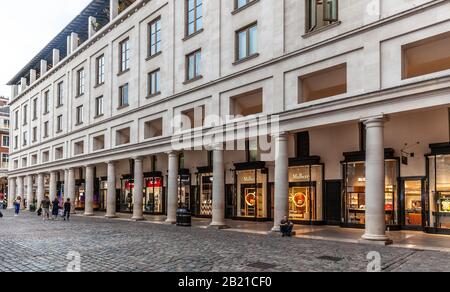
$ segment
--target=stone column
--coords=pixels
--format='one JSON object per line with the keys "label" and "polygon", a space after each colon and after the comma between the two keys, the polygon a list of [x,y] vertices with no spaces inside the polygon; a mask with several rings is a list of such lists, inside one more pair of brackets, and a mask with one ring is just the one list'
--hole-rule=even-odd
{"label": "stone column", "polygon": [[135,163],[134,164],[134,196],[133,211],[133,215],[132,220],[136,221],[140,221],[144,219],[143,214],[143,189],[144,185],[143,164],[143,159],[139,157],[135,158],[134,159]]}
{"label": "stone column", "polygon": [[71,205],[71,213],[74,214],[75,214],[75,171],[73,168],[69,168],[71,169],[68,169],[67,186],[67,196],[65,196],[65,200],[70,199]]}
{"label": "stone column", "polygon": [[42,201],[44,197],[45,192],[44,181],[44,175],[43,173],[39,173],[37,177],[37,203],[36,207],[39,208]]}
{"label": "stone column", "polygon": [[14,208],[13,204],[16,197],[16,178],[9,178],[8,187],[8,209],[12,209]]}
{"label": "stone column", "polygon": [[50,200],[53,201],[57,196],[57,171],[52,171],[50,174],[50,183],[49,190]]}
{"label": "stone column", "polygon": [[22,204],[21,208],[23,208],[24,196],[24,178],[22,177],[18,177],[17,180],[17,191],[16,198],[19,197],[21,198],[21,204]]}
{"label": "stone column", "polygon": [[28,175],[26,179],[27,181],[27,201],[26,210],[30,211],[30,205],[33,204],[33,177],[32,175]]}
{"label": "stone column", "polygon": [[385,208],[385,170],[384,147],[384,123],[385,121],[383,117],[379,117],[369,119],[364,122],[366,126],[366,215],[365,233],[361,240],[385,244],[393,243],[386,235]]}
{"label": "stone column", "polygon": [[111,21],[118,16],[119,2],[119,0],[110,0],[110,21]]}
{"label": "stone column", "polygon": [[168,181],[168,192],[167,201],[168,199],[167,208],[167,218],[166,223],[175,224],[176,222],[176,211],[178,207],[178,176],[179,158],[177,152],[169,152],[168,155],[168,166],[169,170]]}
{"label": "stone column", "polygon": [[275,180],[274,189],[275,187],[274,196],[274,226],[272,229],[273,232],[280,232],[280,224],[285,216],[289,217],[289,184],[288,169],[289,165],[288,160],[288,134],[284,133],[280,133],[273,136],[275,143]]}
{"label": "stone column", "polygon": [[94,196],[94,167],[92,166],[86,166],[86,180],[85,201],[85,211],[84,215],[87,216],[93,216],[94,214],[93,202]]}
{"label": "stone column", "polygon": [[105,217],[110,218],[116,218],[116,179],[115,166],[115,162],[113,161],[109,161],[107,167],[107,174],[108,178],[107,183],[107,212]]}
{"label": "stone column", "polygon": [[212,227],[222,229],[227,227],[225,221],[225,177],[224,156],[224,152],[221,146],[217,146],[213,151],[213,197],[212,202],[213,206],[212,211],[212,223],[209,225]]}
{"label": "stone column", "polygon": [[64,172],[64,189],[62,201],[64,203],[69,197],[69,169],[65,169]]}

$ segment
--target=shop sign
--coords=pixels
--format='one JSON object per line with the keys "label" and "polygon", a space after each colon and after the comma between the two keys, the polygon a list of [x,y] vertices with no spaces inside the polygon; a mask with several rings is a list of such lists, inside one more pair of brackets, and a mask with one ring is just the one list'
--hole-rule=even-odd
{"label": "shop sign", "polygon": [[125,189],[130,190],[130,189],[134,189],[134,183],[126,182],[125,185]]}
{"label": "shop sign", "polygon": [[158,188],[162,186],[161,178],[151,178],[147,180],[146,187],[149,188]]}

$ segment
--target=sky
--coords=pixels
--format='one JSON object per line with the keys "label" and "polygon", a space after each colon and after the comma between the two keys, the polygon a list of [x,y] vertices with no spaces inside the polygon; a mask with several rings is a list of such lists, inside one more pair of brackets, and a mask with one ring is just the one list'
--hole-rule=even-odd
{"label": "sky", "polygon": [[10,97],[10,87],[5,85],[8,82],[42,49],[76,16],[87,6],[91,0],[16,0],[12,1],[2,1],[0,8],[0,96]]}

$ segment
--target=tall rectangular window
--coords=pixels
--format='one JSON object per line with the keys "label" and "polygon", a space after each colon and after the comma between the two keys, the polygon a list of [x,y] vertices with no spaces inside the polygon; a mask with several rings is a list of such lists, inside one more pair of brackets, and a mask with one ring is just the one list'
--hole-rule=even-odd
{"label": "tall rectangular window", "polygon": [[96,59],[96,85],[100,85],[104,83],[105,81],[105,59],[104,55],[102,55]]}
{"label": "tall rectangular window", "polygon": [[19,143],[18,136],[15,136],[14,139],[14,149],[18,149],[19,145]]}
{"label": "tall rectangular window", "polygon": [[314,31],[338,21],[338,0],[324,0],[320,1],[314,0],[306,0],[306,10],[307,14],[306,31],[310,32]]}
{"label": "tall rectangular window", "polygon": [[104,114],[103,97],[104,96],[99,96],[101,97],[97,97],[95,103],[95,109],[96,117],[102,116]]}
{"label": "tall rectangular window", "polygon": [[28,105],[24,105],[23,110],[23,124],[24,126],[27,125],[28,120],[27,116],[28,110]]}
{"label": "tall rectangular window", "polygon": [[160,69],[159,69],[149,73],[148,78],[148,96],[152,96],[156,95],[160,93]]}
{"label": "tall rectangular window", "polygon": [[235,9],[239,9],[255,1],[256,0],[235,0]]}
{"label": "tall rectangular window", "polygon": [[25,130],[25,132],[23,132],[23,146],[27,146],[28,142],[28,134]]}
{"label": "tall rectangular window", "polygon": [[189,36],[199,31],[203,28],[202,11],[202,0],[186,0],[186,35]]}
{"label": "tall rectangular window", "polygon": [[46,91],[44,94],[44,114],[48,114],[49,112],[49,91]]}
{"label": "tall rectangular window", "polygon": [[43,133],[44,131],[44,138],[47,138],[49,135],[49,123],[47,120],[45,123],[44,121],[44,125],[43,129],[44,127]]}
{"label": "tall rectangular window", "polygon": [[33,104],[32,113],[33,120],[36,120],[38,118],[37,115],[37,110],[38,100],[39,99],[35,98],[32,103]]}
{"label": "tall rectangular window", "polygon": [[59,107],[63,106],[64,90],[64,84],[63,82],[59,82],[57,86],[57,107]]}
{"label": "tall rectangular window", "polygon": [[186,61],[186,80],[188,81],[196,79],[201,77],[201,50],[199,50],[195,52],[188,55],[187,54]]}
{"label": "tall rectangular window", "polygon": [[150,32],[149,39],[149,57],[153,56],[160,52],[161,52],[161,21],[160,17],[149,24],[149,34]]}
{"label": "tall rectangular window", "polygon": [[77,73],[77,96],[80,96],[84,94],[85,90],[85,71],[84,69],[80,69]]}
{"label": "tall rectangular window", "polygon": [[236,39],[237,43],[236,50],[237,48],[236,57],[237,61],[250,57],[257,54],[257,24],[253,24],[243,29],[242,29],[236,33]]}
{"label": "tall rectangular window", "polygon": [[125,107],[129,105],[129,87],[127,83],[119,88],[119,108]]}
{"label": "tall rectangular window", "polygon": [[38,128],[37,127],[33,127],[32,134],[32,141],[33,143],[37,142],[37,132]]}
{"label": "tall rectangular window", "polygon": [[19,128],[19,111],[17,110],[14,115],[14,124],[15,130],[18,130]]}
{"label": "tall rectangular window", "polygon": [[120,43],[120,71],[123,72],[129,69],[130,67],[130,41],[128,38]]}
{"label": "tall rectangular window", "polygon": [[10,145],[10,139],[9,135],[3,135],[2,138],[2,147],[8,148]]}
{"label": "tall rectangular window", "polygon": [[61,115],[60,114],[57,118],[57,133],[62,132],[63,128],[63,116]]}
{"label": "tall rectangular window", "polygon": [[83,124],[83,106],[78,106],[76,109],[76,124],[79,125]]}

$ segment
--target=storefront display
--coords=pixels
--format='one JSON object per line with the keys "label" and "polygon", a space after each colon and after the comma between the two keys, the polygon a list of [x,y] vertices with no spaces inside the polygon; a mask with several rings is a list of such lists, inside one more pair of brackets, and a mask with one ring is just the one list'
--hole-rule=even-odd
{"label": "storefront display", "polygon": [[75,183],[75,208],[78,210],[84,210],[85,208],[85,181],[83,180],[76,180]]}
{"label": "storefront display", "polygon": [[312,223],[315,221],[323,221],[323,165],[319,164],[313,165],[295,165],[298,164],[302,164],[300,160],[291,160],[289,171],[289,208],[290,220],[301,223],[307,222]]}
{"label": "storefront display", "polygon": [[212,199],[213,178],[212,167],[201,167],[196,171],[198,171],[197,175],[196,198],[195,215],[202,217],[212,217]]}
{"label": "storefront display", "polygon": [[403,181],[404,203],[404,220],[403,225],[406,227],[423,227],[423,218],[422,195],[422,179],[408,179]]}
{"label": "storefront display", "polygon": [[154,214],[164,214],[164,207],[165,203],[164,199],[163,182],[162,173],[155,172],[153,173],[145,174],[144,184],[145,182],[144,200],[143,204],[145,213]]}
{"label": "storefront display", "polygon": [[108,178],[104,177],[100,179],[99,184],[99,205],[98,209],[101,211],[106,211],[107,195],[107,187],[108,189],[107,179]]}
{"label": "storefront display", "polygon": [[268,183],[267,168],[243,169],[239,171],[237,167],[236,172],[236,217],[239,218],[265,219],[269,219],[269,208],[270,202],[269,202],[267,189]]}
{"label": "storefront display", "polygon": [[121,181],[121,187],[120,206],[120,212],[133,212],[134,181],[130,176],[123,176],[122,180]]}
{"label": "storefront display", "polygon": [[431,145],[432,153],[428,158],[429,195],[428,201],[429,207],[428,214],[429,222],[428,227],[434,229],[434,231],[439,232],[439,230],[450,230],[450,145],[446,144],[436,144]]}
{"label": "storefront display", "polygon": [[178,204],[180,208],[187,208],[190,212],[191,208],[191,176],[188,169],[183,169],[179,171],[178,182]]}
{"label": "storefront display", "polygon": [[[356,226],[365,224],[366,216],[365,217],[366,203],[366,172],[364,158],[364,154],[363,153],[360,161],[353,161],[347,160],[343,163],[344,183],[344,196],[343,200],[344,204],[344,225],[352,225]],[[385,218],[387,226],[398,226],[398,185],[397,181],[399,176],[399,160],[394,158],[393,157],[393,150],[391,151],[387,151],[387,157],[385,161]]]}

